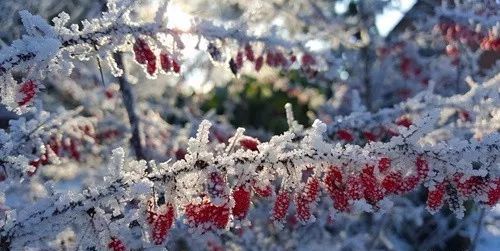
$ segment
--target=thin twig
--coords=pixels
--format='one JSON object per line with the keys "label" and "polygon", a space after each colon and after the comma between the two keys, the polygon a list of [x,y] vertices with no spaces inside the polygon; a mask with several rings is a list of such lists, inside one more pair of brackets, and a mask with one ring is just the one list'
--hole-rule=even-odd
{"label": "thin twig", "polygon": [[[119,53],[114,54],[114,58],[119,68],[123,69],[123,74],[118,79],[121,95],[122,93],[123,102],[127,112],[132,132],[132,136],[130,139],[130,143],[136,155],[136,159],[140,160],[145,158],[141,142],[142,142],[140,135],[139,124],[140,122],[137,114],[135,101],[133,91],[130,83],[126,80],[125,75],[125,71],[122,57],[123,56]],[[146,171],[148,173],[151,171],[149,167]]]}
{"label": "thin twig", "polygon": [[[105,83],[103,71],[101,61],[99,55],[96,55],[96,57],[100,73],[101,81],[103,83],[101,83],[104,88],[106,86]],[[94,43],[94,47],[97,52],[98,50],[96,43],[95,45]]]}

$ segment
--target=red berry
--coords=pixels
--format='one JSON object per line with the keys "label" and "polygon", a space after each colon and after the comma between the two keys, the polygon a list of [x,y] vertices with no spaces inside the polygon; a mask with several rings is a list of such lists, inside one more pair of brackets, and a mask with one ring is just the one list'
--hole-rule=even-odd
{"label": "red berry", "polygon": [[106,90],[105,91],[105,96],[109,99],[111,99],[112,98],[114,94],[112,90],[108,89]]}
{"label": "red berry", "polygon": [[403,183],[401,185],[399,193],[401,194],[409,192],[416,188],[420,182],[421,181],[419,177],[417,176],[410,176],[403,179]]}
{"label": "red berry", "polygon": [[381,157],[378,164],[378,168],[381,173],[385,173],[391,166],[391,161],[390,159],[386,157]]}
{"label": "red berry", "polygon": [[141,64],[146,64],[146,70],[148,74],[153,75],[156,71],[156,57],[154,53],[150,48],[146,41],[140,38],[137,38],[135,44],[134,42],[133,50],[135,54],[135,58],[138,63]]}
{"label": "red berry", "polygon": [[285,190],[284,192],[283,190],[278,193],[274,206],[273,210],[272,219],[276,221],[280,221],[283,220],[287,213],[290,205],[291,200],[291,196],[290,192]]}
{"label": "red berry", "polygon": [[302,56],[301,61],[302,65],[305,66],[314,65],[316,62],[313,56],[309,54],[308,55],[307,53]]}
{"label": "red berry", "polygon": [[358,200],[364,197],[364,190],[363,183],[360,177],[356,175],[353,175],[349,177],[348,178],[346,182],[347,187],[346,192],[348,199],[353,200]]}
{"label": "red berry", "polygon": [[176,159],[179,160],[184,159],[186,154],[187,154],[187,151],[185,149],[181,148],[180,148],[176,150],[175,153]]}
{"label": "red berry", "polygon": [[401,117],[396,120],[396,124],[399,126],[403,126],[407,128],[409,128],[412,124],[412,120],[410,118],[406,116],[403,116]]}
{"label": "red berry", "polygon": [[235,190],[234,189],[232,195],[235,203],[232,209],[232,213],[235,218],[236,219],[241,220],[245,218],[249,210],[250,206],[251,198],[251,194],[250,190],[243,185],[240,186],[238,186]]}
{"label": "red berry", "polygon": [[170,203],[166,205],[166,210],[164,213],[158,214],[156,218],[153,223],[152,233],[152,237],[155,244],[158,245],[162,244],[166,238],[166,237],[168,233],[171,228],[175,218],[175,212],[173,207]]}
{"label": "red berry", "polygon": [[487,189],[487,184],[484,179],[484,178],[476,176],[474,176],[469,178],[462,182],[460,182],[460,177],[456,177],[458,178],[456,184],[457,189],[460,194],[465,197],[474,196],[481,196]]}
{"label": "red berry", "polygon": [[348,197],[345,191],[344,190],[336,189],[337,190],[333,190],[330,194],[330,196],[334,203],[334,208],[340,211],[345,212],[349,211],[348,198]]}
{"label": "red berry", "polygon": [[372,204],[376,204],[378,201],[382,200],[384,196],[381,185],[378,182],[374,174],[374,167],[372,166],[368,166],[363,169],[361,176],[361,179],[364,190],[364,196],[367,201]]}
{"label": "red berry", "polygon": [[258,73],[259,72],[263,65],[264,58],[262,57],[264,56],[260,56],[256,59],[255,64],[255,69]]}
{"label": "red berry", "polygon": [[368,141],[376,141],[376,137],[377,138],[375,134],[371,132],[367,131],[363,132],[363,137]]}
{"label": "red berry", "polygon": [[156,62],[155,60],[153,61],[148,61],[146,69],[148,74],[153,75],[156,71]]}
{"label": "red berry", "polygon": [[250,44],[246,44],[245,49],[245,55],[248,60],[252,62],[256,59],[255,58],[254,52],[251,45]]}
{"label": "red berry", "polygon": [[470,116],[469,112],[468,112],[465,110],[460,110],[458,114],[459,118],[463,121],[470,121]]}
{"label": "red berry", "polygon": [[37,82],[34,80],[28,80],[21,84],[21,85],[19,89],[20,94],[23,95],[21,99],[16,103],[21,106],[25,105],[30,102],[31,102],[36,94],[37,90]]}
{"label": "red berry", "polygon": [[288,65],[288,61],[284,56],[282,52],[276,52],[274,56],[275,56],[275,65],[278,66],[286,67]]}
{"label": "red berry", "polygon": [[431,188],[430,187],[428,191],[427,202],[427,209],[431,212],[435,212],[439,210],[442,206],[444,201],[444,199],[446,192],[446,186],[447,182],[442,182]]}
{"label": "red berry", "polygon": [[241,146],[246,149],[254,151],[258,151],[258,149],[257,147],[260,143],[258,139],[252,137],[246,136],[243,137],[239,140]]}
{"label": "red berry", "polygon": [[173,59],[172,63],[173,71],[176,73],[180,73],[181,69],[181,66],[177,60]]}
{"label": "red berry", "polygon": [[487,204],[491,206],[494,206],[499,202],[500,198],[500,178],[496,178],[496,179],[490,182],[490,188],[487,193],[488,199]]}
{"label": "red berry", "polygon": [[171,71],[172,65],[172,61],[169,56],[166,52],[162,52],[160,55],[160,61],[162,70],[166,73],[169,73],[167,72]]}
{"label": "red berry", "polygon": [[334,208],[340,211],[349,211],[348,203],[348,199],[343,182],[342,178],[342,174],[336,166],[331,166],[325,175],[324,182],[326,189],[334,203]]}
{"label": "red berry", "polygon": [[418,157],[417,158],[415,164],[416,165],[417,173],[418,177],[421,181],[426,179],[428,175],[429,171],[429,166],[427,161],[420,156]]}
{"label": "red berry", "polygon": [[134,44],[133,49],[135,56],[136,61],[140,64],[146,64],[147,60],[144,51],[145,48],[149,48],[147,45],[147,44],[143,39],[137,38]]}
{"label": "red berry", "polygon": [[126,251],[125,246],[121,240],[116,237],[111,237],[111,241],[108,244],[108,248],[112,250],[113,251]]}
{"label": "red berry", "polygon": [[354,136],[348,131],[344,129],[341,129],[337,131],[337,136],[341,139],[348,142],[352,142],[354,140]]}
{"label": "red berry", "polygon": [[307,182],[302,192],[298,194],[296,198],[297,214],[299,220],[303,222],[308,222],[312,214],[312,208],[314,204],[318,198],[320,193],[319,182],[317,178],[310,177]]}
{"label": "red berry", "polygon": [[385,190],[385,194],[394,194],[399,193],[403,182],[403,178],[401,173],[398,171],[394,171],[387,174],[382,181],[382,186]]}
{"label": "red berry", "polygon": [[272,67],[276,66],[276,62],[274,53],[271,51],[269,51],[266,56],[266,64]]}
{"label": "red berry", "polygon": [[235,62],[238,69],[241,69],[243,65],[243,52],[239,51],[237,54]]}
{"label": "red berry", "polygon": [[328,170],[325,175],[324,181],[326,189],[330,193],[334,190],[339,189],[343,185],[343,181],[342,174],[338,169],[338,167],[334,166],[330,166]]}
{"label": "red berry", "polygon": [[272,195],[273,193],[273,187],[270,185],[268,185],[264,187],[258,186],[257,184],[253,184],[253,186],[252,186],[256,194],[257,194],[262,197],[268,197]]}
{"label": "red berry", "polygon": [[229,215],[230,213],[226,203],[219,206],[212,204],[209,200],[205,198],[201,204],[188,204],[185,208],[185,213],[187,220],[188,224],[192,227],[200,228],[204,232],[211,229],[221,229],[225,228],[229,220]]}

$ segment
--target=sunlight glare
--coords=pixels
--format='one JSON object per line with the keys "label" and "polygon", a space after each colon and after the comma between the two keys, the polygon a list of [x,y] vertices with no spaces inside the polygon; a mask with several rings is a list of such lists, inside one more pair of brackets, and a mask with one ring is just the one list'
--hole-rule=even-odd
{"label": "sunlight glare", "polygon": [[178,29],[182,31],[186,31],[190,30],[192,23],[192,17],[181,9],[178,5],[170,4],[167,9],[168,25],[166,25],[170,28],[173,28]]}

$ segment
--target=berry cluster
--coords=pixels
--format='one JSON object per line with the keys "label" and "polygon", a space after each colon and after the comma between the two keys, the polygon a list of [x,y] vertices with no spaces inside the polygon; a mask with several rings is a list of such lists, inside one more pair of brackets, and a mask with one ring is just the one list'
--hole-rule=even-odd
{"label": "berry cluster", "polygon": [[476,199],[486,195],[485,202],[487,205],[492,206],[499,202],[500,194],[500,179],[492,180],[487,177],[473,176],[464,179],[464,174],[457,173],[450,179],[446,179],[429,188],[428,190],[427,203],[427,209],[431,212],[437,212],[443,205],[446,201],[451,209],[463,207],[463,201],[467,199]]}
{"label": "berry cluster", "polygon": [[459,50],[456,44],[459,42],[466,45],[471,48],[477,48],[479,47],[484,50],[491,51],[500,51],[500,38],[492,32],[488,32],[488,35],[474,30],[465,25],[460,24],[452,22],[444,22],[437,25],[437,28],[444,37],[448,45],[446,50],[448,55],[456,57],[459,53]]}
{"label": "berry cluster", "polygon": [[185,212],[187,224],[195,228],[199,228],[203,232],[210,230],[220,229],[224,229],[229,221],[230,212],[228,191],[226,190],[227,184],[224,176],[219,172],[214,171],[208,174],[206,185],[207,194],[201,194],[201,203],[194,202],[185,206]]}
{"label": "berry cluster", "polygon": [[[76,160],[76,161],[80,161],[81,157],[79,146],[82,142],[83,139],[73,136],[68,135],[61,137],[52,136],[45,145],[45,149],[39,158],[32,160],[29,164],[35,168],[27,173],[31,176],[34,175],[40,166],[46,165],[50,163],[50,157],[52,154],[58,157],[65,157]],[[88,124],[83,126],[79,126],[74,129],[82,132],[84,136],[88,136],[92,138],[96,138],[93,127]]]}
{"label": "berry cluster", "polygon": [[133,50],[135,54],[135,59],[139,64],[143,64],[146,65],[146,70],[148,74],[153,75],[156,71],[157,67],[156,62],[156,57],[154,53],[151,49],[148,44],[144,39],[138,38],[137,38],[134,44],[133,49]]}
{"label": "berry cluster", "polygon": [[171,55],[167,52],[163,52],[161,53],[160,54],[160,61],[162,70],[166,73],[168,73],[172,71],[175,73],[180,73],[181,67],[178,61]]}
{"label": "berry cluster", "polygon": [[[259,72],[264,64],[274,68],[288,69],[291,66],[297,62],[297,56],[292,52],[288,53],[288,55],[281,50],[277,49],[268,49],[260,55],[256,56],[251,44],[246,44],[243,49],[238,50],[238,51],[234,57],[229,60],[229,67],[235,76],[240,71],[244,64],[245,60],[252,63],[254,66],[255,71]],[[303,54],[299,64],[302,71],[309,77],[314,77],[317,73],[316,67],[317,63],[315,59],[312,55],[307,53]],[[208,50],[213,59],[217,61],[220,56],[219,50],[211,43],[208,48]]]}
{"label": "berry cluster", "polygon": [[295,198],[296,210],[297,219],[301,222],[305,223],[310,221],[317,201],[321,193],[320,188],[321,184],[332,200],[334,208],[341,212],[347,212],[351,211],[351,205],[356,201],[363,200],[376,208],[379,206],[376,204],[386,196],[393,194],[402,194],[410,192],[414,189],[426,179],[429,171],[429,167],[426,161],[420,157],[415,160],[416,173],[411,175],[404,176],[401,171],[389,170],[391,166],[389,158],[381,158],[377,167],[378,171],[376,174],[374,166],[367,166],[363,168],[360,174],[343,173],[339,167],[335,166],[330,166],[325,173],[322,184],[317,177],[309,177],[305,183],[302,189],[298,189],[295,193],[284,188],[279,191],[275,199],[274,206],[271,219],[275,221],[281,221],[286,217],[293,198]]}
{"label": "berry cluster", "polygon": [[[133,46],[133,50],[135,55],[135,59],[139,64],[146,65],[146,70],[149,75],[154,75],[157,70],[157,58],[154,52],[145,40],[137,37]],[[177,59],[167,52],[161,52],[159,56],[161,69],[166,73],[172,72],[179,73],[181,69],[180,64]]]}

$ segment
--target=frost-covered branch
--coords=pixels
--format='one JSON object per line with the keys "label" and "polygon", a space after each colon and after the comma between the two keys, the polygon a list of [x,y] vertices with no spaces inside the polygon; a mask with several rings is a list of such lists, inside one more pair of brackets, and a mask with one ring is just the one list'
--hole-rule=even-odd
{"label": "frost-covered branch", "polygon": [[[205,120],[200,126],[196,139],[191,139],[185,160],[155,165],[152,161],[153,170],[151,174],[144,173],[146,162],[125,160],[123,150],[116,150],[104,185],[85,190],[82,194],[57,194],[34,207],[24,209],[7,223],[2,235],[14,247],[33,244],[46,234],[38,233],[40,227],[51,226],[52,232],[60,231],[67,226],[65,222],[80,217],[89,220],[88,211],[95,211],[100,208],[105,224],[126,229],[126,225],[135,220],[143,223],[148,213],[140,206],[131,208],[127,205],[135,201],[145,205],[148,198],[154,197],[153,190],[163,194],[167,212],[173,208],[174,212],[170,217],[183,217],[188,225],[197,231],[204,232],[211,229],[226,229],[231,218],[234,223],[245,218],[250,206],[247,196],[251,196],[252,192],[265,196],[275,196],[275,206],[270,217],[279,223],[289,210],[290,203],[294,201],[298,218],[305,223],[314,221],[313,211],[323,192],[333,200],[333,212],[344,213],[383,211],[390,208],[390,195],[401,195],[412,191],[422,184],[429,189],[428,208],[435,212],[446,200],[449,207],[459,216],[463,216],[464,210],[463,201],[469,199],[483,205],[495,205],[498,200],[498,172],[500,136],[496,132],[478,141],[454,141],[433,146],[421,145],[418,141],[434,118],[431,114],[423,123],[413,127],[386,143],[375,142],[363,146],[331,144],[323,141],[326,126],[318,121],[302,135],[289,132],[274,137],[268,142],[258,144],[249,139],[240,139],[240,149],[210,150],[208,138],[210,123]],[[157,241],[158,236],[152,235],[153,240]],[[130,215],[123,218],[116,215]],[[113,235],[116,230],[110,227]]]}

